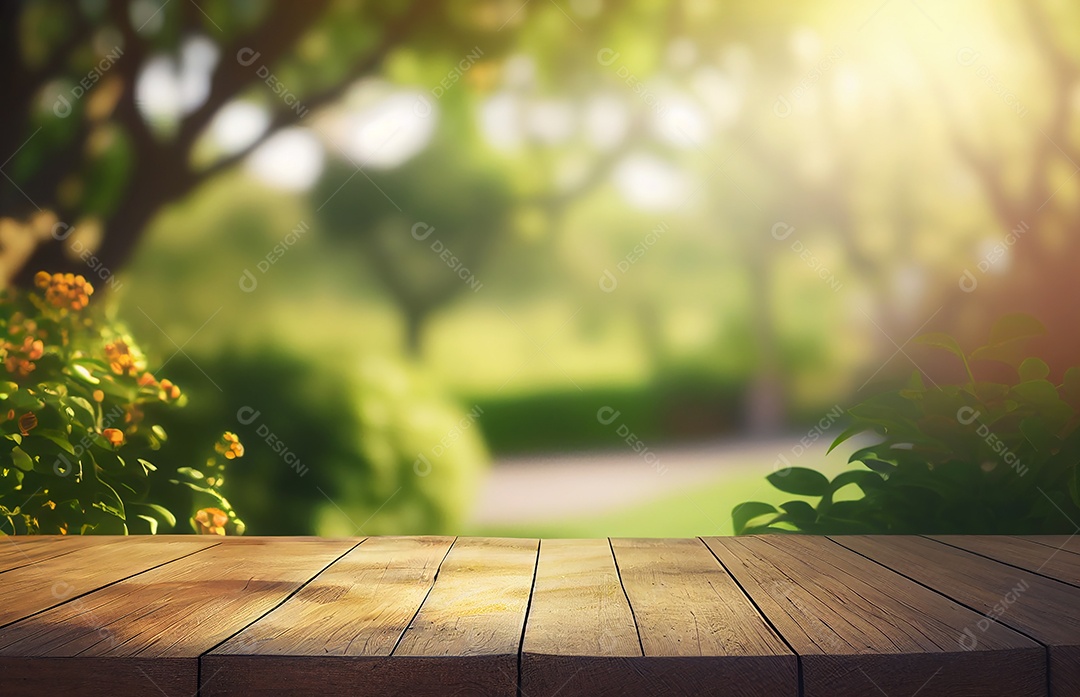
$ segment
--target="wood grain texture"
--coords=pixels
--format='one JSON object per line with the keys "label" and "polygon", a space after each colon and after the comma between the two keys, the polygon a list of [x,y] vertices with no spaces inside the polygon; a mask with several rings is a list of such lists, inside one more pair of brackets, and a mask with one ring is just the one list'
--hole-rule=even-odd
{"label": "wood grain texture", "polygon": [[518,657],[537,559],[539,541],[534,539],[458,538],[443,562],[431,591],[389,659],[401,676],[388,676],[386,694],[442,695],[449,694],[514,696],[517,691]]}
{"label": "wood grain texture", "polygon": [[1080,585],[1076,584],[1077,537],[823,537],[775,535],[759,537],[658,540],[538,540],[426,537],[325,540],[314,538],[34,538],[0,550],[0,695],[235,695],[239,694],[571,697],[629,695],[939,696],[1080,694]]}
{"label": "wood grain texture", "polygon": [[[232,538],[199,552],[119,582],[6,627],[0,633],[0,663],[6,695],[42,694],[37,682],[47,675],[50,693],[92,695],[194,694],[199,687],[198,657],[273,608],[357,542],[353,540],[327,540],[292,538]],[[100,554],[114,545],[92,550]],[[75,553],[57,559],[70,560]],[[204,684],[214,676],[203,676]]]}
{"label": "wood grain texture", "polygon": [[1075,553],[1080,554],[1080,530],[1077,534],[1069,535],[1049,535],[1019,536],[1021,539],[1064,551],[1069,551]]}
{"label": "wood grain texture", "polygon": [[1080,696],[1080,589],[928,539],[913,536],[881,537],[836,537],[841,544],[909,577],[981,613],[976,623],[964,628],[961,645],[966,649],[980,648],[991,628],[1004,625],[1020,631],[1048,646],[1050,694]]}
{"label": "wood grain texture", "polygon": [[930,538],[947,544],[1075,586],[1080,586],[1080,553],[1047,546],[1024,538],[1005,536],[985,536],[943,535]]}
{"label": "wood grain texture", "polygon": [[[211,547],[220,540],[187,536],[171,536],[160,538],[99,538],[89,543],[76,543],[76,548],[68,553],[43,559],[33,564],[19,567],[0,575],[0,587],[4,600],[0,605],[0,626],[7,625],[34,614],[76,599],[80,596],[118,581]],[[0,643],[7,637],[7,630],[0,628]]]}
{"label": "wood grain texture", "polygon": [[44,560],[66,554],[89,547],[116,541],[116,537],[92,536],[0,536],[0,573],[37,563]]}
{"label": "wood grain texture", "polygon": [[771,629],[730,576],[699,539],[611,539],[611,543],[624,588],[635,618],[646,664],[650,667],[634,694],[755,695],[798,695],[798,670],[795,656]]}
{"label": "wood grain texture", "polygon": [[954,695],[1045,695],[1046,667],[1044,650],[1035,642],[999,624],[988,628],[978,649],[965,652],[959,642],[964,630],[981,619],[978,614],[824,538],[790,535],[730,538],[706,538],[706,542],[801,658],[804,697],[837,697],[874,694],[935,696]]}
{"label": "wood grain texture", "polygon": [[521,667],[522,692],[530,697],[631,694],[649,668],[642,660],[642,652],[632,612],[620,582],[609,542],[606,538],[582,540],[542,540],[533,593],[522,646]]}
{"label": "wood grain texture", "polygon": [[202,674],[216,676],[201,693],[207,695],[252,694],[296,694],[325,690],[331,685],[345,686],[350,693],[364,694],[362,686],[371,684],[388,666],[380,659],[390,655],[432,587],[437,572],[454,539],[450,537],[387,537],[367,539],[316,577],[289,600],[202,658]]}

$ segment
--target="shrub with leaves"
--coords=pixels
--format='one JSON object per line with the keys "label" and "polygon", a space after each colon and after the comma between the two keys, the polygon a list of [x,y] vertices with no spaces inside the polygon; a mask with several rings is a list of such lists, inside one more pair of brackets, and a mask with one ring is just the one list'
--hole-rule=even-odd
{"label": "shrub with leaves", "polygon": [[[884,392],[849,410],[852,423],[833,443],[830,451],[857,434],[872,434],[880,442],[856,450],[848,460],[866,468],[844,472],[831,480],[809,468],[792,468],[771,474],[767,480],[780,491],[817,501],[794,500],[777,507],[761,502],[742,503],[732,511],[737,533],[792,532],[818,533],[1001,534],[1073,534],[1080,514],[1080,367],[1069,368],[1059,383],[1049,381],[1050,367],[1038,358],[1023,358],[1024,341],[1045,331],[1040,323],[1028,315],[1010,315],[997,322],[987,344],[967,354],[951,336],[939,333],[922,336],[915,341],[951,352],[962,362],[967,379],[960,384],[925,384],[917,371],[903,389]],[[1005,384],[977,380],[971,367],[981,361],[1004,362],[1015,369],[1015,379]],[[838,495],[853,489],[862,496]]]}
{"label": "shrub with leaves", "polygon": [[244,526],[220,491],[226,462],[244,453],[236,436],[226,432],[216,446],[208,442],[205,467],[167,467],[159,457],[167,439],[158,415],[184,404],[186,397],[172,381],[155,377],[134,341],[114,324],[103,322],[89,308],[94,288],[81,275],[37,273],[34,291],[5,290],[0,297],[0,488],[0,534],[115,534],[164,532],[241,533]]}

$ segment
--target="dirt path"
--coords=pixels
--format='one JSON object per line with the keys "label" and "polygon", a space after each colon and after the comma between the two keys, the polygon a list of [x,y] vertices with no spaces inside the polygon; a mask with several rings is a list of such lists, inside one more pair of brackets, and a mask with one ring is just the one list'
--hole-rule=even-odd
{"label": "dirt path", "polygon": [[[658,450],[646,458],[630,450],[565,454],[505,459],[497,462],[490,472],[477,501],[473,521],[477,525],[540,522],[616,509],[700,484],[712,483],[732,474],[760,474],[761,478],[783,465],[782,455],[791,465],[818,466],[824,461],[829,439],[821,439],[798,456],[798,436],[761,441],[728,441]],[[830,459],[846,459],[845,455],[835,453]]]}

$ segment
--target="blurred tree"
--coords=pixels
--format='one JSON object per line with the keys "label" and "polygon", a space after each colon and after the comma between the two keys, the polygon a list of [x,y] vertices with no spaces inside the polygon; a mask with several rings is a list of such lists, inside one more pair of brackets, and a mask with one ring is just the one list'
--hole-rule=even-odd
{"label": "blurred tree", "polygon": [[401,310],[405,324],[406,347],[414,354],[420,352],[423,323],[431,313],[465,291],[478,292],[483,286],[483,265],[497,237],[505,228],[511,201],[509,189],[497,170],[476,158],[475,149],[461,146],[462,133],[443,130],[441,139],[398,168],[369,173],[373,185],[350,195],[333,195],[355,176],[355,168],[342,163],[327,168],[313,196],[326,202],[317,212],[324,226],[346,250],[352,247],[371,262],[371,268]]}
{"label": "blurred tree", "polygon": [[[991,108],[1004,109],[1011,119],[1005,131],[1011,137],[1003,138],[1000,130],[972,115],[973,103],[937,85],[937,100],[956,153],[978,181],[989,211],[998,228],[991,247],[979,249],[979,257],[965,269],[959,283],[963,292],[949,294],[936,325],[964,338],[983,336],[1004,312],[1026,312],[1042,320],[1049,332],[1036,348],[1059,377],[1080,356],[1080,324],[1077,320],[1076,298],[1080,296],[1080,277],[1075,268],[1080,255],[1080,204],[1076,176],[1080,171],[1080,132],[1076,127],[1080,90],[1080,43],[1075,29],[1080,25],[1080,8],[1076,4],[1044,1],[1005,6],[1000,21],[1023,27],[1022,36],[1013,38],[1012,51],[1017,55],[1031,55],[1044,83],[1032,106],[991,104]],[[998,99],[997,90],[986,90],[973,108],[979,110],[984,99]],[[980,57],[971,49],[972,61]]]}
{"label": "blurred tree", "polygon": [[[0,215],[22,220],[39,211],[52,211],[62,224],[51,237],[48,225],[26,230],[23,240],[4,239],[7,270],[17,284],[27,284],[35,269],[86,270],[63,232],[81,226],[92,234],[81,243],[95,251],[96,266],[115,270],[124,264],[147,225],[164,206],[179,200],[208,179],[238,163],[280,129],[300,122],[307,114],[337,100],[354,81],[377,70],[394,50],[407,41],[415,49],[459,55],[458,46],[472,47],[477,32],[493,32],[501,16],[461,10],[460,4],[418,0],[411,2],[358,3],[347,0],[307,0],[303,2],[212,0],[155,3],[147,0],[107,0],[73,3],[50,0],[24,0],[0,5],[0,50],[8,70],[0,116],[0,151],[7,185],[0,189]],[[200,148],[205,129],[226,104],[249,94],[261,95],[271,109],[267,128],[239,150],[208,159]],[[185,100],[171,117],[137,99],[137,83],[151,69],[171,68],[175,74],[199,62],[212,66],[204,92],[197,80],[184,85]],[[218,49],[200,52],[191,40],[203,36]],[[511,37],[501,36],[486,43],[493,53]],[[266,93],[295,93],[290,100],[267,98]]]}

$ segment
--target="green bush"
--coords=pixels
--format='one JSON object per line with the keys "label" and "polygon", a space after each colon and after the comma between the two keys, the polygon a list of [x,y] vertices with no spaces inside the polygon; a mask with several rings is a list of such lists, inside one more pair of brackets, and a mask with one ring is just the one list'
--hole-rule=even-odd
{"label": "green bush", "polygon": [[[319,361],[278,348],[260,347],[241,351],[222,351],[210,356],[193,355],[196,364],[179,358],[171,366],[185,381],[188,393],[201,407],[170,413],[167,424],[174,443],[194,457],[197,451],[195,435],[216,424],[226,423],[245,441],[245,458],[232,463],[224,493],[243,514],[250,535],[320,534],[324,535],[458,533],[488,458],[479,432],[487,416],[471,407],[468,411],[448,400],[432,382],[400,362],[370,357],[352,369],[322,355]],[[414,467],[422,454],[431,465],[430,473],[422,460]]]}
{"label": "green bush", "polygon": [[168,440],[159,417],[187,401],[177,384],[149,373],[143,353],[123,331],[87,310],[94,288],[80,275],[38,273],[34,281],[39,291],[5,291],[0,298],[0,359],[4,360],[0,385],[0,534],[154,533],[167,530],[219,534],[243,532],[243,525],[221,492],[225,463],[244,454],[237,436],[227,432],[215,446],[200,433],[198,458],[178,460],[162,450]]}
{"label": "green bush", "polygon": [[[818,533],[995,534],[1073,534],[1080,510],[1080,367],[1068,368],[1059,384],[1049,381],[1050,368],[1040,359],[1022,356],[1024,340],[1045,332],[1037,320],[1025,315],[1009,315],[994,325],[988,344],[967,355],[948,334],[929,334],[916,341],[951,352],[962,362],[967,378],[962,384],[924,384],[918,371],[904,388],[879,394],[848,411],[853,423],[833,442],[832,449],[859,433],[875,434],[880,442],[854,451],[848,460],[865,466],[830,479],[809,468],[791,468],[773,473],[767,480],[783,492],[816,499],[816,506],[800,499],[776,507],[760,502],[742,503],[732,511],[737,533],[792,532]],[[980,361],[1000,361],[1015,368],[1015,379],[1006,384],[976,380],[971,365]],[[852,500],[838,500],[838,491],[856,486],[862,495]]]}
{"label": "green bush", "polygon": [[354,420],[344,426],[352,431],[352,438],[366,466],[334,470],[330,501],[325,499],[316,514],[315,529],[321,535],[340,535],[364,534],[407,534],[460,533],[489,459],[480,430],[486,414],[475,405],[466,409],[446,398],[430,379],[403,363],[384,358],[369,358],[361,364],[356,380],[355,396],[350,413]]}

